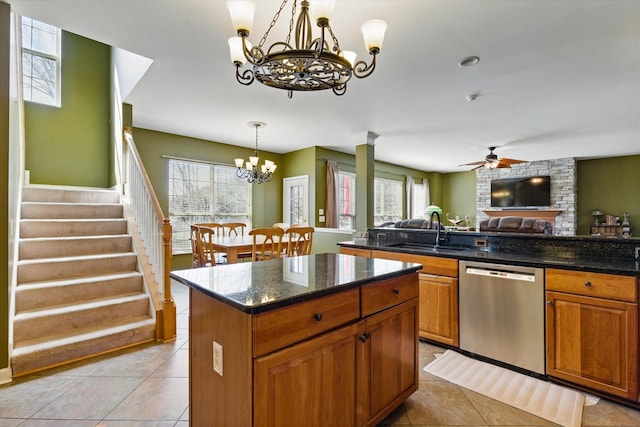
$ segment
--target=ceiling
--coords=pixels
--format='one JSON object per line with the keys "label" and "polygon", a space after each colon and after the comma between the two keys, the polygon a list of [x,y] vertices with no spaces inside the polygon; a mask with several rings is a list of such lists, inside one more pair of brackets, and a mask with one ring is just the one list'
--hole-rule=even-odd
{"label": "ceiling", "polygon": [[[133,105],[134,126],[248,147],[255,146],[255,131],[247,126],[248,121],[264,121],[268,127],[260,129],[260,150],[284,153],[316,145],[354,154],[356,146],[366,143],[369,130],[380,135],[375,142],[375,159],[426,171],[451,172],[472,169],[458,165],[483,159],[493,145],[499,157],[534,160],[574,157],[581,159],[640,154],[640,0],[337,0],[332,25],[343,49],[357,51],[360,59],[368,59],[360,32],[360,23],[372,18],[384,18],[389,25],[376,70],[368,79],[351,79],[345,96],[336,96],[331,92],[296,92],[291,100],[284,91],[266,87],[257,82],[245,87],[237,83],[226,40],[234,33],[224,0],[6,0],[15,12],[154,60],[151,66],[124,101]],[[256,45],[282,2],[261,0],[256,2],[256,18],[250,40]],[[287,9],[267,44],[284,39],[290,13]],[[481,61],[473,67],[458,67],[461,58],[477,54]],[[473,101],[466,100],[471,93],[479,96]]]}

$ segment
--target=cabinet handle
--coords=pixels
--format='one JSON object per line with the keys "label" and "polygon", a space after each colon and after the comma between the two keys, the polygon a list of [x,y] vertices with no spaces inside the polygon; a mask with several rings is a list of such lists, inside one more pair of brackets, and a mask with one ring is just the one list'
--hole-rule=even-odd
{"label": "cabinet handle", "polygon": [[370,334],[368,333],[364,333],[360,338],[361,342],[365,343],[368,338],[370,337]]}
{"label": "cabinet handle", "polygon": [[593,284],[589,281],[587,281],[583,284],[587,287],[591,287],[592,285]]}
{"label": "cabinet handle", "polygon": [[549,306],[553,306],[554,305],[553,301],[548,301],[545,303]]}
{"label": "cabinet handle", "polygon": [[398,288],[394,288],[393,291],[394,294],[397,295],[401,292],[400,291]]}
{"label": "cabinet handle", "polygon": [[320,321],[324,318],[323,317],[322,313],[316,313],[314,316],[314,318],[318,321]]}

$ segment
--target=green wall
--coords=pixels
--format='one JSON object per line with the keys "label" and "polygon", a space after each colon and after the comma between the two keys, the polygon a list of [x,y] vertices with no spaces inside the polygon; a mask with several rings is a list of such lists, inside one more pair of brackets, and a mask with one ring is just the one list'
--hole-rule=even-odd
{"label": "green wall", "polygon": [[590,233],[590,225],[593,220],[591,211],[598,209],[608,214],[619,216],[621,222],[623,212],[629,212],[633,237],[640,237],[640,155],[577,161],[577,234],[584,235]]}
{"label": "green wall", "polygon": [[473,171],[461,172],[442,174],[441,180],[442,204],[443,214],[449,213],[452,219],[457,215],[463,220],[466,214],[469,216],[469,224],[472,225],[476,224],[476,173]]}
{"label": "green wall", "polygon": [[30,182],[41,184],[107,187],[109,182],[109,154],[110,130],[109,126],[110,106],[110,62],[111,50],[109,46],[74,34],[62,31],[62,54],[61,107],[53,107],[29,102],[25,102],[25,128],[26,150],[25,157],[26,169],[30,171]]}
{"label": "green wall", "polygon": [[[0,182],[5,182],[5,185],[9,186],[9,120],[10,98],[9,82],[10,68],[10,34],[11,10],[8,4],[0,2]],[[8,327],[9,323],[9,243],[9,236],[8,231],[10,227],[8,214],[9,210],[9,200],[7,196],[11,193],[7,187],[0,198],[0,242],[5,242],[0,247],[0,292],[2,296],[0,300],[0,349],[0,371],[9,367],[8,347],[9,343]]]}

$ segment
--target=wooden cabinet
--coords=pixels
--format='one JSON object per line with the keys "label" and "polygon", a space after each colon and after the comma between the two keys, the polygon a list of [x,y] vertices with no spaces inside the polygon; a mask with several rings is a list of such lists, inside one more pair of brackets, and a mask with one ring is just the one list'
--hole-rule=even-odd
{"label": "wooden cabinet", "polygon": [[[360,417],[364,420],[357,425],[375,426],[412,394],[418,387],[418,368],[417,325],[418,313],[417,298],[413,298],[408,301],[366,318],[364,336],[366,340],[360,348],[359,359],[360,372],[358,376],[360,395],[359,399]],[[323,425],[345,425],[327,423]]]}
{"label": "wooden cabinet", "polygon": [[360,256],[370,258],[371,256],[371,250],[367,249],[349,247],[345,246],[341,246],[340,249],[340,253],[342,254]]}
{"label": "wooden cabinet", "polygon": [[552,269],[546,269],[547,375],[617,396],[637,401],[638,397],[638,330],[637,279],[633,277]]}
{"label": "wooden cabinet", "polygon": [[[245,313],[194,289],[190,289],[190,426],[228,425],[251,426],[374,426],[387,416],[418,388],[418,274],[413,273],[378,281],[258,314]],[[220,357],[224,359],[222,372],[216,372],[212,365],[216,343],[220,346]]]}
{"label": "wooden cabinet", "polygon": [[419,322],[418,333],[420,337],[455,347],[459,346],[458,279],[458,261],[455,259],[376,250],[372,250],[372,257],[397,260],[422,264],[423,268],[419,273]]}

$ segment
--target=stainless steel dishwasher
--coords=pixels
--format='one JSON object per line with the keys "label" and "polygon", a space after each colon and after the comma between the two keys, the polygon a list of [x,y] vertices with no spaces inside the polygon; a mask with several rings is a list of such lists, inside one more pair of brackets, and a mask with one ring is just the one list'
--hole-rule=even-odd
{"label": "stainless steel dishwasher", "polygon": [[459,327],[460,349],[478,355],[543,375],[545,374],[544,287],[544,278],[543,269],[480,262],[460,261],[459,266]]}

